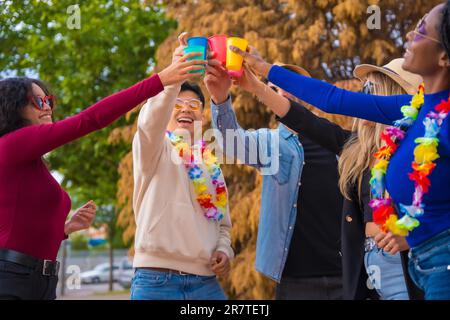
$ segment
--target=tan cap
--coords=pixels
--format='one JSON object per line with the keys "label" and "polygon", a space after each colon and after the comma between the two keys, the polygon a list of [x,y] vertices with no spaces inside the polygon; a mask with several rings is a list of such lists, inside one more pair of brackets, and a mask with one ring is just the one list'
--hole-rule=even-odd
{"label": "tan cap", "polygon": [[285,67],[290,70],[307,77],[311,77],[311,76],[308,71],[307,71],[303,68],[296,65],[280,63],[281,62],[276,62],[273,64],[281,67]]}
{"label": "tan cap", "polygon": [[354,72],[354,76],[364,82],[366,81],[369,73],[374,72],[381,72],[389,77],[398,84],[409,94],[415,94],[419,86],[423,81],[422,77],[404,70],[402,67],[404,60],[403,58],[399,58],[393,60],[384,66],[382,67],[377,66],[368,64],[362,64],[355,67]]}

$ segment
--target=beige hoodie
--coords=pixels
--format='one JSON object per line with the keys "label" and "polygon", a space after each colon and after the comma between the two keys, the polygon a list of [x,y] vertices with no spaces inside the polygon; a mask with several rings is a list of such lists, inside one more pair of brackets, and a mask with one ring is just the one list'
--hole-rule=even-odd
{"label": "beige hoodie", "polygon": [[171,159],[174,148],[166,135],[166,128],[168,124],[177,98],[180,91],[180,85],[165,87],[164,91],[147,101],[139,113],[137,132],[133,139],[134,189],[133,205],[136,223],[134,268],[149,267],[175,269],[187,273],[208,276],[213,275],[210,265],[210,259],[213,252],[217,250],[224,252],[230,259],[234,256],[231,246],[230,235],[231,223],[229,211],[220,222],[210,221],[205,217],[202,209],[196,199],[194,189],[183,164],[177,164]]}

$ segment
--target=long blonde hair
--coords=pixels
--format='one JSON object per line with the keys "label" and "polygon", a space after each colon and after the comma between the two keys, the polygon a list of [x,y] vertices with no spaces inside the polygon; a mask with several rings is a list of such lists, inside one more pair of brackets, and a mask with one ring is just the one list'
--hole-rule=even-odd
{"label": "long blonde hair", "polygon": [[[340,176],[339,183],[339,187],[345,198],[352,200],[352,190],[356,184],[358,187],[358,198],[360,198],[364,172],[372,167],[374,163],[373,154],[382,146],[382,142],[380,136],[385,127],[383,124],[376,124],[370,125],[364,124],[364,120],[359,119],[355,119],[353,125],[352,131],[356,132],[346,143],[341,154],[338,167]],[[379,72],[373,72],[368,75],[367,80],[374,83],[371,94],[387,96],[407,93],[404,89],[389,77]],[[362,109],[367,106],[361,106]]]}

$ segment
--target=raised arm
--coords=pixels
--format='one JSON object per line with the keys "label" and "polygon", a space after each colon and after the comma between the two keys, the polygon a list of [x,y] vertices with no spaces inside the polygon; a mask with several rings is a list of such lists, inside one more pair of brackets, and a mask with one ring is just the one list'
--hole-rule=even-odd
{"label": "raised arm", "polygon": [[[326,112],[351,116],[390,125],[394,121],[402,118],[401,107],[409,103],[411,96],[407,95],[389,96],[390,97],[368,95],[360,93],[356,93],[338,88],[325,82],[303,76],[291,71],[278,66],[272,65],[263,60],[257,53],[244,52],[238,48],[231,46],[232,51],[243,56],[246,64],[260,75],[266,78],[271,82],[286,91],[294,95],[300,99]],[[284,109],[286,114],[288,109]]]}
{"label": "raised arm", "polygon": [[239,124],[232,108],[232,104],[230,94],[231,80],[226,71],[217,60],[211,60],[209,65],[206,69],[206,74],[204,82],[211,96],[212,120],[213,127],[221,131],[222,139],[218,141],[226,156],[240,161],[245,164],[253,166],[260,169],[262,174],[271,174],[271,169],[273,164],[270,160],[279,154],[273,155],[273,152],[278,152],[278,135],[267,129],[260,129],[255,131],[243,129]]}
{"label": "raised arm", "polygon": [[135,169],[141,175],[149,176],[153,174],[158,159],[163,149],[166,130],[168,124],[174,107],[176,99],[180,91],[181,83],[176,85],[168,86],[162,92],[148,100],[142,108],[139,114],[137,124],[137,131],[134,137],[133,144],[133,160]]}
{"label": "raised arm", "polygon": [[401,107],[409,103],[411,96],[407,95],[387,96],[376,96],[353,92],[338,88],[323,81],[306,77],[285,69],[278,66],[273,66],[270,70],[268,76],[269,81],[299,98],[304,101],[328,113],[339,114],[360,118],[376,122],[391,125],[394,121],[403,117],[401,113]]}
{"label": "raised arm", "polygon": [[302,134],[336,154],[340,154],[343,146],[351,133],[343,129],[337,125],[327,120],[317,116],[300,104],[289,100],[285,97],[272,90],[268,85],[257,79],[255,75],[247,68],[245,68],[244,75],[234,82],[245,90],[256,95],[258,99],[273,111],[277,115],[277,119],[290,128],[295,131]]}
{"label": "raised arm", "polygon": [[222,142],[220,146],[226,156],[238,160],[244,164],[250,165],[257,168],[263,168],[269,165],[270,159],[271,151],[271,144],[275,143],[269,129],[250,130],[246,130],[241,127],[238,122],[234,111],[232,107],[232,101],[230,96],[226,101],[218,105],[211,101],[212,119],[212,126],[220,131],[222,136]]}
{"label": "raised arm", "polygon": [[[0,150],[8,155],[0,159],[12,164],[30,161],[38,158],[50,151],[58,147],[90,133],[105,127],[149,97],[159,93],[164,87],[157,74],[149,78],[140,82],[129,88],[112,95],[100,101],[76,115],[51,124],[33,125],[22,128],[10,133],[2,138],[0,144]],[[25,146],[21,148],[17,148],[17,146]]]}
{"label": "raised arm", "polygon": [[[6,135],[0,139],[0,154],[7,156],[0,157],[2,163],[12,165],[37,159],[48,152],[90,133],[105,127],[147,99],[161,92],[165,86],[184,81],[195,76],[195,74],[188,74],[191,69],[202,68],[193,65],[207,62],[198,60],[185,61],[196,53],[185,56],[159,73],[138,83],[127,89],[121,91],[101,100],[85,110],[74,116],[51,124],[33,125],[22,128]],[[21,148],[16,146],[26,146]]]}

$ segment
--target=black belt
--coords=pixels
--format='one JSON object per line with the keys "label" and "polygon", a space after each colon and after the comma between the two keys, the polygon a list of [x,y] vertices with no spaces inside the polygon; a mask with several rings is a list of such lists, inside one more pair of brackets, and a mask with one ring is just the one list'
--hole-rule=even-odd
{"label": "black belt", "polygon": [[12,250],[6,249],[0,249],[0,260],[6,261],[14,263],[30,268],[39,272],[46,276],[54,276],[58,275],[60,264],[58,261],[44,260],[38,259],[34,257]]}

